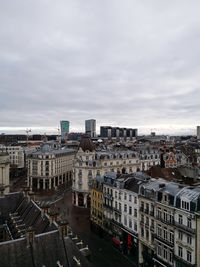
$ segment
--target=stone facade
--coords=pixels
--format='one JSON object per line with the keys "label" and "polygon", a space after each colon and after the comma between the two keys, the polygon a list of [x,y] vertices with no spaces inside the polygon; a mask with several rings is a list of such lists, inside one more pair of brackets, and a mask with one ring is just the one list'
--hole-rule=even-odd
{"label": "stone facade", "polygon": [[10,183],[9,174],[10,162],[9,155],[6,153],[0,153],[0,191],[0,195],[4,194],[9,193],[9,189]]}
{"label": "stone facade", "polygon": [[71,184],[73,174],[74,150],[68,149],[54,149],[49,146],[50,145],[44,144],[39,151],[35,151],[27,154],[28,179],[28,185],[33,191],[42,190],[53,190],[60,186],[64,184],[69,185]]}

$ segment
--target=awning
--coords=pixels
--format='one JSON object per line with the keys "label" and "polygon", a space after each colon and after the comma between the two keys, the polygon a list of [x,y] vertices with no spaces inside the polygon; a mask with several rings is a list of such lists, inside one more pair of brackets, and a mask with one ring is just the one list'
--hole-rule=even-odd
{"label": "awning", "polygon": [[113,236],[112,240],[115,245],[120,245],[120,240],[114,237]]}

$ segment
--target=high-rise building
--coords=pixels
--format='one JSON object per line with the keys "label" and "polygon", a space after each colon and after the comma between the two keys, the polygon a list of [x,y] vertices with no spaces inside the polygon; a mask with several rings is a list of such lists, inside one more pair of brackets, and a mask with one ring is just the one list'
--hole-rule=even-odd
{"label": "high-rise building", "polygon": [[197,126],[197,139],[200,139],[200,126]]}
{"label": "high-rise building", "polygon": [[65,140],[66,137],[69,132],[69,127],[70,123],[71,122],[62,120],[61,122],[60,120],[61,135],[61,140]]}
{"label": "high-rise building", "polygon": [[101,126],[100,129],[100,136],[103,138],[125,138],[131,139],[137,137],[138,133],[137,129],[127,128],[114,127],[108,126]]}
{"label": "high-rise building", "polygon": [[85,133],[89,135],[91,137],[96,137],[96,120],[92,119],[88,120],[86,120],[85,123]]}

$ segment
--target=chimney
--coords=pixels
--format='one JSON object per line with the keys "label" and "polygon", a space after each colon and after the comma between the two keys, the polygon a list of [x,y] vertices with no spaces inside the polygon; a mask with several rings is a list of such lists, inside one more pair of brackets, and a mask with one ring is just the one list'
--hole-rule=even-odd
{"label": "chimney", "polygon": [[60,221],[59,224],[59,233],[61,237],[67,236],[68,234],[69,227],[68,229],[69,224],[67,220],[62,220],[64,221]]}
{"label": "chimney", "polygon": [[34,231],[33,227],[29,227],[26,232],[27,247],[28,246],[33,245],[35,237],[35,229]]}

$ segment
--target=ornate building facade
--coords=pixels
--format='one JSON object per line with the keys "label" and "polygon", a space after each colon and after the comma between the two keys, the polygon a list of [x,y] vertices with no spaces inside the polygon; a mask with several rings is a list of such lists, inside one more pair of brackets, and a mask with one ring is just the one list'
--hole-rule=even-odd
{"label": "ornate building facade", "polygon": [[51,190],[56,188],[63,184],[69,185],[71,183],[73,171],[74,150],[70,149],[53,149],[49,144],[44,144],[39,151],[35,151],[28,154],[27,155],[28,179],[28,185],[33,191],[42,190]]}
{"label": "ornate building facade", "polygon": [[102,150],[96,151],[93,143],[89,137],[86,134],[82,139],[78,150],[75,157],[74,170],[74,176],[72,189],[73,191],[73,199],[72,201],[75,206],[90,207],[90,194],[92,183],[92,179],[98,176],[102,176],[109,172],[115,172],[119,174],[124,173],[133,173],[141,168],[141,163],[137,154],[130,150],[121,151],[111,150]]}

